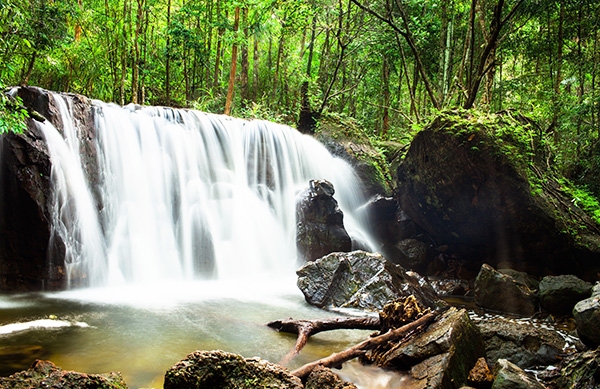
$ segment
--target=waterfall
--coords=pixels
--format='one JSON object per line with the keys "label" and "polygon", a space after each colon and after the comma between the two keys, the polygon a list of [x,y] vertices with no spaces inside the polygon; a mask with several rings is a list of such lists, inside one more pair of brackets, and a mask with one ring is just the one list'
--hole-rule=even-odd
{"label": "waterfall", "polygon": [[356,211],[364,202],[356,175],[347,163],[332,156],[318,141],[289,127],[260,120],[245,120],[195,111],[160,107],[120,106],[94,101],[96,162],[99,174],[93,181],[86,170],[88,156],[82,157],[78,134],[68,96],[53,94],[64,125],[62,134],[48,122],[39,124],[47,142],[53,164],[52,179],[54,190],[54,236],[62,239],[66,246],[65,262],[69,278],[75,280],[85,278],[85,284],[92,286],[132,284],[149,284],[161,280],[233,279],[264,274],[291,274],[298,267],[295,240],[295,203],[298,192],[305,189],[310,179],[326,179],[333,183],[336,190],[335,196],[344,214],[344,223],[351,236],[368,246],[369,240]]}

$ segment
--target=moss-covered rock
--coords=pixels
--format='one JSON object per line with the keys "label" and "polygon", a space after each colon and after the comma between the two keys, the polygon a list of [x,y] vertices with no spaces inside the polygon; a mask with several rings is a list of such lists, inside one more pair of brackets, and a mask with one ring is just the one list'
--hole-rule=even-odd
{"label": "moss-covered rock", "polygon": [[282,367],[257,358],[245,358],[239,355],[219,350],[213,351],[195,351],[169,369],[165,375],[164,389],[252,389],[257,388],[280,389],[302,389],[303,385],[299,378],[291,375],[288,370]]}
{"label": "moss-covered rock", "polygon": [[397,173],[398,199],[401,206],[411,219],[433,236],[438,244],[465,245],[473,248],[472,257],[476,260],[484,259],[493,266],[503,263],[532,274],[574,274],[593,278],[600,269],[600,228],[594,219],[579,206],[583,203],[573,198],[577,193],[565,179],[558,178],[547,165],[544,144],[538,128],[530,121],[510,114],[486,115],[471,111],[452,111],[441,114],[427,127],[416,135]]}
{"label": "moss-covered rock", "polygon": [[[360,125],[351,119],[332,115],[322,116],[319,122],[319,128],[315,136],[332,154],[345,160],[355,168],[364,186],[364,190],[367,195],[384,194],[391,194],[394,187],[390,166],[382,147],[375,144]],[[398,153],[391,153],[392,158]]]}
{"label": "moss-covered rock", "polygon": [[103,374],[88,374],[70,371],[66,371],[61,369],[49,361],[36,360],[29,370],[13,374],[8,377],[0,377],[0,387],[7,389],[53,388],[70,389],[126,389],[127,387],[120,373],[114,372]]}

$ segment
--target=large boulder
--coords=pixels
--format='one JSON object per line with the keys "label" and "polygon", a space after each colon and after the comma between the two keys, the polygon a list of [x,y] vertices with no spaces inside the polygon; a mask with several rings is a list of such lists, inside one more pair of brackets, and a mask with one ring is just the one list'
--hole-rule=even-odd
{"label": "large boulder", "polygon": [[382,309],[385,304],[398,298],[413,295],[418,299],[422,306],[434,308],[444,303],[439,300],[432,287],[421,277],[417,273],[408,272],[401,267],[388,261],[381,255],[377,253],[370,253],[358,250],[348,253],[332,253],[315,261],[307,263],[297,271],[298,279],[297,283],[307,302],[320,308],[354,308],[377,311]]}
{"label": "large boulder", "polygon": [[531,316],[537,311],[537,296],[535,290],[531,290],[527,284],[519,281],[507,274],[502,273],[496,270],[487,264],[483,264],[480,271],[475,280],[475,300],[477,304],[483,308],[499,312],[511,313],[526,316]]}
{"label": "large boulder", "polygon": [[561,275],[557,276],[547,276],[543,278],[539,284],[539,296],[541,307],[548,312],[557,315],[570,315],[575,305],[580,301],[590,297],[592,289],[592,284],[584,281],[573,275]]}
{"label": "large boulder", "polygon": [[112,372],[105,374],[88,374],[70,371],[66,371],[61,369],[49,361],[36,360],[33,364],[30,369],[12,375],[8,377],[0,377],[0,387],[6,389],[54,388],[69,389],[126,389],[127,387],[120,373]]}
{"label": "large boulder", "polygon": [[600,230],[596,222],[582,210],[568,193],[566,184],[553,178],[545,166],[545,155],[536,135],[540,133],[532,122],[508,113],[497,115],[486,115],[470,111],[454,111],[441,113],[430,125],[415,136],[404,160],[397,170],[397,190],[400,206],[412,220],[433,236],[437,244],[460,244],[470,246],[474,250],[469,259],[475,261],[484,260],[495,267],[503,263],[535,275],[572,273],[581,277],[595,278],[600,266]]}
{"label": "large boulder", "polygon": [[343,214],[333,196],[335,192],[333,185],[325,180],[311,180],[307,189],[299,195],[296,206],[296,220],[297,226],[296,241],[299,254],[305,261],[311,261],[333,252],[341,251],[347,252],[352,250],[352,241],[343,224]]}
{"label": "large boulder", "polygon": [[467,379],[471,370],[478,360],[485,355],[485,349],[479,331],[464,309],[459,310],[453,307],[442,314],[440,318],[421,333],[395,345],[385,345],[374,350],[366,355],[367,359],[381,367],[405,370],[409,370],[411,378],[418,383],[415,387],[430,388],[457,388],[467,383]]}
{"label": "large boulder", "polygon": [[300,379],[290,374],[288,370],[278,365],[270,363],[258,358],[244,358],[239,355],[218,350],[213,351],[195,351],[174,365],[166,372],[164,382],[164,389],[251,389],[258,388],[281,389],[303,389]]}
{"label": "large boulder", "polygon": [[[474,316],[473,321],[477,324],[485,344],[487,361],[492,365],[501,359],[505,359],[523,369],[535,366],[548,365],[558,363],[566,351],[565,346],[567,341],[555,331],[547,327],[535,325],[530,321],[520,321],[499,317],[483,320],[478,320]],[[569,347],[575,347],[573,342]]]}

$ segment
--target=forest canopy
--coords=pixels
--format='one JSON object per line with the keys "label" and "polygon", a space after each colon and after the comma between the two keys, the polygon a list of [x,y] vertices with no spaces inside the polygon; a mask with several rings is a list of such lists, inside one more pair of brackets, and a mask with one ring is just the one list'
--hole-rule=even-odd
{"label": "forest canopy", "polygon": [[459,107],[493,112],[512,109],[535,119],[554,147],[552,163],[566,175],[575,179],[600,166],[596,150],[600,132],[600,2],[593,0],[269,0],[0,0],[0,85],[34,85],[57,91],[73,92],[120,104],[130,103],[187,107],[244,117],[257,117],[289,123],[309,132],[316,128],[319,118],[330,115],[355,119],[368,135],[384,140],[403,140],[442,109]]}

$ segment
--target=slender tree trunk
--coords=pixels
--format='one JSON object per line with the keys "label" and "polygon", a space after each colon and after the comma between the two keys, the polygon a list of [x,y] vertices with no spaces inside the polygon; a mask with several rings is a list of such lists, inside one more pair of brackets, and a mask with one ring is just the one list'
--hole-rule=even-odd
{"label": "slender tree trunk", "polygon": [[[221,62],[222,54],[222,42],[225,31],[224,27],[219,27],[218,31],[217,44],[215,58],[215,64],[213,78],[213,85],[215,89],[219,89],[219,83]],[[217,18],[221,17],[220,6],[220,1],[217,1],[217,5],[216,16]]]}
{"label": "slender tree trunk", "polygon": [[170,62],[171,55],[170,51],[171,51],[170,29],[171,21],[171,8],[172,4],[171,0],[167,0],[167,17],[166,48],[165,71],[165,103],[168,107],[171,103],[171,83],[170,79],[171,67],[171,60]]}
{"label": "slender tree trunk", "polygon": [[36,59],[38,54],[36,49],[34,49],[31,55],[26,69],[23,75],[20,85],[24,86],[28,84],[33,70]]}
{"label": "slender tree trunk", "polygon": [[[236,73],[237,57],[238,46],[235,40],[232,46],[232,57],[228,88],[224,112],[225,115],[230,115],[233,98],[235,82]],[[239,27],[240,7],[235,8],[233,31],[234,29],[234,35],[237,36],[237,32]]]}
{"label": "slender tree trunk", "polygon": [[240,77],[241,99],[241,105],[244,109],[251,98],[250,96],[249,81],[249,68],[248,47],[249,37],[248,14],[248,8],[244,7],[242,11],[242,19],[244,40],[241,49],[241,72]]}
{"label": "slender tree trunk", "polygon": [[390,67],[388,55],[384,55],[382,63],[382,116],[381,137],[385,139],[388,134],[390,125],[389,122],[390,89]]}
{"label": "slender tree trunk", "polygon": [[306,74],[307,79],[302,83],[301,90],[301,108],[298,123],[298,130],[303,133],[314,133],[316,123],[318,114],[312,110],[310,103],[309,92],[309,81],[312,76],[312,66],[316,33],[316,25],[317,19],[315,14],[312,21],[311,35],[308,54]]}
{"label": "slender tree trunk", "polygon": [[258,33],[256,30],[253,35],[253,75],[252,96],[255,101],[259,98],[260,85],[259,68],[260,59],[259,44],[259,40]]}

